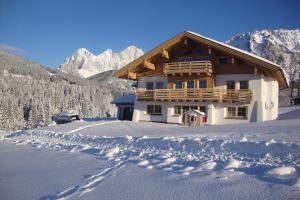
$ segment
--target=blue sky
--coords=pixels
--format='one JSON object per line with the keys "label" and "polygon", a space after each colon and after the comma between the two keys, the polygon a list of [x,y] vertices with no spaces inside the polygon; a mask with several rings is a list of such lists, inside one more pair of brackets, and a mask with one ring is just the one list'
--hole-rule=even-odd
{"label": "blue sky", "polygon": [[113,51],[119,51],[130,45],[134,45],[146,51],[175,35],[185,30],[190,30],[220,41],[225,41],[234,35],[255,30],[284,28],[291,29],[300,28],[300,0],[294,0],[264,0],[239,1],[235,0],[213,0],[209,1],[191,0],[164,0],[118,0],[95,1],[89,0],[18,0],[0,0],[0,47],[8,49],[29,59],[51,67],[56,67],[60,64],[78,48],[84,47],[96,55],[110,47]]}

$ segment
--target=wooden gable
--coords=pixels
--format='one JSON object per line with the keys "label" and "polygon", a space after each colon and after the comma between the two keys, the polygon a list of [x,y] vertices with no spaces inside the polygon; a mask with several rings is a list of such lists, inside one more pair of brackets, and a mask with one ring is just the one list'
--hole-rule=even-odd
{"label": "wooden gable", "polygon": [[[182,57],[191,57],[194,59],[207,59],[211,60],[215,68],[215,74],[251,74],[262,73],[267,76],[272,76],[276,78],[281,88],[284,88],[288,86],[287,80],[281,67],[271,62],[259,57],[227,45],[191,32],[183,32],[181,33],[153,49],[124,67],[112,73],[114,77],[130,79],[136,80],[140,77],[147,76],[163,75],[163,63],[179,61]],[[229,62],[225,65],[221,65],[218,63],[218,59],[226,57]]]}

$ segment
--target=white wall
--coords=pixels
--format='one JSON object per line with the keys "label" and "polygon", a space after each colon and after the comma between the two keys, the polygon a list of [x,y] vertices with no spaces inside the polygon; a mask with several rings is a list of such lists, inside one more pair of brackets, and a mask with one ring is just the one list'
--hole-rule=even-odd
{"label": "white wall", "polygon": [[263,117],[263,121],[272,120],[276,119],[278,116],[278,82],[272,78],[263,76],[263,84],[262,91],[263,89],[262,96],[262,108],[264,112]]}
{"label": "white wall", "polygon": [[[171,123],[182,123],[182,116],[174,116],[174,106],[178,105],[185,106],[183,105],[194,106],[206,106],[208,117],[208,124],[225,124],[240,123],[262,121],[277,119],[278,113],[278,83],[274,78],[266,77],[262,75],[246,74],[232,74],[230,75],[216,75],[215,88],[226,89],[226,81],[231,80],[236,81],[236,89],[239,89],[239,80],[249,80],[249,89],[253,91],[253,98],[250,104],[214,103],[213,104],[206,102],[202,103],[196,102],[158,102],[136,101],[135,106],[133,120],[136,121],[157,121]],[[247,119],[227,119],[227,108],[233,106],[247,106]],[[146,82],[150,81],[154,81],[154,89],[155,87],[155,82],[162,81],[164,82],[164,87],[167,88],[167,77],[161,76],[157,77],[143,77],[138,80],[138,88],[146,88]],[[147,105],[162,105],[162,115],[150,115],[146,114],[147,106]]]}
{"label": "white wall", "polygon": [[[167,122],[167,112],[168,114],[167,102],[158,102],[140,101],[136,101],[135,104],[134,108],[133,121],[137,122],[140,121],[148,121],[163,122]],[[147,105],[161,105],[162,107],[162,115],[151,115],[147,114]]]}
{"label": "white wall", "polygon": [[[263,82],[261,75],[247,74],[230,74],[226,75],[216,75],[216,79],[215,88],[226,89],[226,81],[233,80],[236,82],[235,87],[237,89],[239,89],[239,81],[244,80],[248,80],[249,82],[249,89],[253,91],[253,96],[252,100],[250,104],[244,104],[215,103],[214,106],[214,117],[213,115],[214,121],[213,120],[211,124],[223,124],[242,123],[254,121],[258,121],[259,119],[259,112],[260,112],[258,108],[259,101],[261,101],[262,95],[262,80]],[[231,107],[234,106],[238,106],[247,107],[247,119],[228,119],[226,118],[227,114],[227,107]]]}

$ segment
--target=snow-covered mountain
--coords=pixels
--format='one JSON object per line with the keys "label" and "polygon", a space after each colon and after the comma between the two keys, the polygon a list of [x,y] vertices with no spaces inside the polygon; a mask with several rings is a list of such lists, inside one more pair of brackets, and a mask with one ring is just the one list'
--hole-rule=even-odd
{"label": "snow-covered mountain", "polygon": [[111,70],[116,70],[122,67],[137,58],[143,55],[143,51],[135,46],[130,46],[120,52],[114,52],[110,49],[108,49],[99,55],[95,55],[88,51],[87,49],[83,48],[78,49],[72,56],[67,58],[62,65],[59,66],[59,70],[65,73],[75,75],[86,78],[99,73]]}
{"label": "snow-covered mountain", "polygon": [[257,31],[246,33],[232,37],[232,38],[225,43],[247,51],[265,58],[270,60],[284,67],[289,74],[291,66],[299,66],[300,60],[300,29],[291,30],[283,29],[279,29],[275,30],[265,30]]}

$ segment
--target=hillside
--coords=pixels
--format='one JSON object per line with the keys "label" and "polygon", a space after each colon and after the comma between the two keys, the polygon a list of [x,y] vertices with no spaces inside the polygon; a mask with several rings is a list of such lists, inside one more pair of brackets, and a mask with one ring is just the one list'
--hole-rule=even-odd
{"label": "hillside", "polygon": [[58,70],[48,68],[34,62],[29,61],[14,55],[1,51],[0,53],[0,130],[5,130],[29,128],[48,125],[52,122],[52,118],[64,110],[74,109],[79,111],[81,117],[99,117],[109,115],[115,115],[116,109],[110,103],[114,98],[132,90],[130,82],[119,81],[109,78],[104,80],[82,79],[78,77],[62,73]]}

